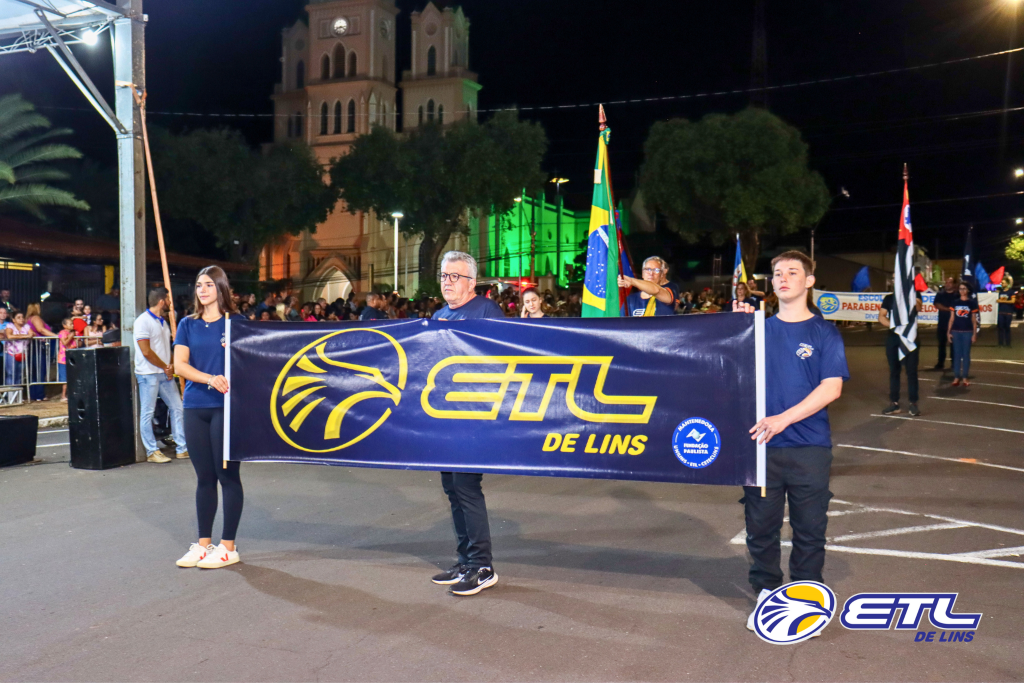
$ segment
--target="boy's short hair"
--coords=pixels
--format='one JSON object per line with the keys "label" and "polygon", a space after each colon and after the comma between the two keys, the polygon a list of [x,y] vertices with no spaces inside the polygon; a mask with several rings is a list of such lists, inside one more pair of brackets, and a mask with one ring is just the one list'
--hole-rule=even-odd
{"label": "boy's short hair", "polygon": [[778,255],[771,261],[771,269],[773,274],[778,263],[785,260],[794,260],[799,261],[802,265],[806,275],[813,275],[815,267],[814,263],[807,255],[800,251],[796,250],[789,250]]}

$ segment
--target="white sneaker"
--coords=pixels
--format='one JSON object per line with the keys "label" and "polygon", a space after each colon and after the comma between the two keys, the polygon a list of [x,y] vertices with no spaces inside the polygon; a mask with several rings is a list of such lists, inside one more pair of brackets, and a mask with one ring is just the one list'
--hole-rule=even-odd
{"label": "white sneaker", "polygon": [[206,558],[197,562],[196,566],[200,568],[208,569],[225,567],[239,562],[240,559],[238,551],[228,551],[222,543],[215,547],[210,546],[210,551]]}
{"label": "white sneaker", "polygon": [[171,462],[171,458],[169,458],[159,451],[154,451],[148,455],[147,462],[154,463],[166,463]]}
{"label": "white sneaker", "polygon": [[746,624],[746,628],[751,631],[755,631],[755,617],[757,609],[760,605],[772,592],[767,589],[762,589],[757,598],[755,607],[748,617]]}
{"label": "white sneaker", "polygon": [[214,546],[211,544],[204,548],[197,543],[193,543],[186,554],[176,561],[177,566],[187,568],[196,567],[198,562],[206,558],[210,553],[214,551]]}

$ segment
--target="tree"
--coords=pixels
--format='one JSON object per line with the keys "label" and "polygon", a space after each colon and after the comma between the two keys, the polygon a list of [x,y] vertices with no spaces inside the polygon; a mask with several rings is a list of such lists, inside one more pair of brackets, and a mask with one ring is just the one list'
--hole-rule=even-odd
{"label": "tree", "polygon": [[668,217],[670,226],[691,243],[706,235],[715,244],[722,244],[739,232],[743,259],[750,273],[759,255],[761,235],[779,236],[816,224],[828,209],[831,196],[820,174],[809,169],[807,147],[797,130],[766,110],[749,108],[734,115],[712,114],[695,123],[683,118],[655,123],[645,143],[645,162],[641,178],[645,198],[655,209]]}
{"label": "tree", "polygon": [[1024,262],[1024,237],[1017,236],[1012,238],[1005,250],[1006,257],[1011,260],[1020,262]]}
{"label": "tree", "polygon": [[404,213],[399,229],[407,236],[422,236],[419,258],[421,283],[435,278],[439,259],[452,234],[468,232],[470,216],[492,212],[498,215],[513,208],[514,200],[525,190],[540,190],[546,177],[539,167],[547,146],[546,136],[538,124],[519,121],[515,112],[502,112],[481,125],[465,119],[449,127],[427,124],[402,137],[380,125],[355,141],[348,155],[333,161],[330,173],[332,181],[350,212],[373,211],[384,219],[397,209]]}
{"label": "tree", "polygon": [[263,245],[285,234],[297,235],[304,230],[315,231],[317,225],[326,219],[337,200],[337,194],[326,182],[324,170],[310,149],[302,144],[272,146],[265,155],[248,147],[239,132],[227,129],[199,129],[178,136],[155,127],[151,129],[154,168],[162,217],[171,229],[166,230],[169,243],[185,246],[203,242],[203,235],[195,231],[207,232],[227,251],[252,261]]}
{"label": "tree", "polygon": [[65,207],[87,212],[91,207],[67,191],[53,186],[48,183],[69,180],[68,172],[55,167],[52,163],[83,157],[78,150],[68,145],[51,142],[54,138],[71,134],[72,130],[64,128],[52,128],[48,119],[34,111],[36,107],[17,94],[0,97],[0,209],[12,209],[26,212],[40,219],[44,219],[43,206]]}

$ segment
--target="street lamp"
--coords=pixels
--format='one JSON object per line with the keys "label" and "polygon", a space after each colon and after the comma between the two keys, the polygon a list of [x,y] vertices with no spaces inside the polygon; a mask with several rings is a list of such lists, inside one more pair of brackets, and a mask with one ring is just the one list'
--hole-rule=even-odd
{"label": "street lamp", "polygon": [[1014,172],[1014,176],[1015,178],[1019,178],[1024,177],[1024,168],[1016,168]]}
{"label": "street lamp", "polygon": [[[815,236],[816,230],[826,215],[823,215],[811,230],[810,257],[813,263],[815,251]],[[829,209],[831,206],[831,201],[841,196],[848,199],[850,198],[850,194],[845,187],[841,187],[839,192],[831,198]],[[828,209],[826,209],[826,214],[827,214]]]}
{"label": "street lamp", "polygon": [[400,211],[394,211],[391,215],[394,220],[394,272],[393,291],[397,294],[398,278],[398,261],[399,239],[399,219],[403,218],[404,214]]}
{"label": "street lamp", "polygon": [[1014,222],[1018,225],[1024,224],[1024,218],[1017,218]]}
{"label": "street lamp", "polygon": [[561,252],[561,219],[562,207],[560,197],[560,188],[562,184],[569,182],[569,178],[555,177],[550,182],[556,185],[556,203],[557,207],[556,220],[556,282],[560,282],[561,269],[562,265]]}

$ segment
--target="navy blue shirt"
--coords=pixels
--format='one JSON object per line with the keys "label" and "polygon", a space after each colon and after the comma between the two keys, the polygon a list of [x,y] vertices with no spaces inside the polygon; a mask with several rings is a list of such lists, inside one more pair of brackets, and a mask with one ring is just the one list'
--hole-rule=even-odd
{"label": "navy blue shirt", "polygon": [[[952,292],[947,292],[944,288],[937,292],[932,303],[936,306],[940,304],[951,308],[955,300],[959,299],[959,292],[955,290]],[[938,309],[938,320],[939,328],[944,334],[949,322],[950,312]]]}
{"label": "navy blue shirt", "polygon": [[[225,371],[225,317],[209,324],[199,318],[184,317],[179,323],[175,340],[175,345],[189,348],[189,365],[204,373],[212,375],[223,375]],[[186,384],[183,400],[184,408],[222,408],[224,404],[224,395],[219,391],[204,384],[197,384],[189,380]],[[234,319],[241,320],[242,316],[235,316]]]}
{"label": "navy blue shirt", "polygon": [[958,295],[956,300],[951,302],[949,305],[954,315],[953,322],[951,330],[961,332],[974,332],[974,327],[973,314],[979,312],[979,305],[977,299],[973,296],[969,296],[967,301],[961,300]]}
{"label": "navy blue shirt", "polygon": [[[850,379],[843,341],[837,328],[822,318],[815,316],[805,321],[794,323],[783,322],[777,315],[765,321],[766,391],[767,416],[779,415],[802,401],[826,378]],[[830,448],[832,444],[827,408],[823,409],[799,422],[793,424],[771,439],[767,446],[776,448],[818,446]]]}
{"label": "navy blue shirt", "polygon": [[[628,317],[643,317],[650,298],[642,298],[640,291],[634,291],[627,296],[626,313]],[[674,283],[669,282],[661,286],[671,291],[673,298],[673,303],[667,304],[656,300],[654,314],[656,316],[675,315],[675,303],[679,298],[679,287]]]}
{"label": "navy blue shirt", "polygon": [[360,321],[375,320],[387,320],[388,318],[387,314],[380,310],[370,306],[366,306],[360,315],[359,319]]}
{"label": "navy blue shirt", "polygon": [[458,320],[482,318],[505,318],[503,311],[496,303],[486,297],[477,295],[465,304],[453,309],[448,304],[433,314],[432,319],[437,320]]}

